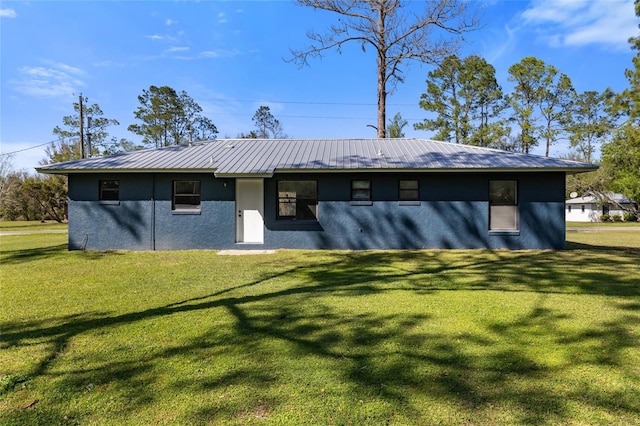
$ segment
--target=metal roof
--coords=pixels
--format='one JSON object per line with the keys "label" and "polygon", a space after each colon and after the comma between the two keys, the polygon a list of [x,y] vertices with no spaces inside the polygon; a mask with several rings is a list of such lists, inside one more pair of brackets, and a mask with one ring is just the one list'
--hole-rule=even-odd
{"label": "metal roof", "polygon": [[514,170],[523,171],[561,171],[576,173],[596,170],[597,165],[566,160],[429,140],[403,138],[396,139],[220,139],[188,145],[174,146],[78,160],[48,165],[37,168],[41,173],[60,174],[98,172],[213,172],[217,177],[250,176],[271,177],[275,172],[310,171],[409,171],[413,170],[430,171]]}
{"label": "metal roof", "polygon": [[623,195],[618,193],[605,193],[598,196],[590,195],[586,195],[586,196],[568,199],[566,200],[566,204],[580,204],[601,203],[612,202],[622,204],[629,204],[633,202]]}

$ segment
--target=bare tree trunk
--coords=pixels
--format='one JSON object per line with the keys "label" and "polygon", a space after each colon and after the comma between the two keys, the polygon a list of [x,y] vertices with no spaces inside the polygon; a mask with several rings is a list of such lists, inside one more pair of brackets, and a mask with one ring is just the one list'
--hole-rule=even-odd
{"label": "bare tree trunk", "polygon": [[385,81],[386,75],[385,71],[385,67],[378,66],[378,83],[377,98],[378,102],[377,117],[377,124],[378,138],[386,138],[386,99],[387,95]]}
{"label": "bare tree trunk", "polygon": [[308,36],[314,44],[303,50],[291,50],[293,61],[306,66],[309,57],[322,57],[324,52],[335,49],[340,51],[344,44],[353,42],[361,45],[363,52],[368,47],[374,47],[377,55],[377,134],[379,138],[386,138],[386,99],[397,83],[403,81],[402,69],[405,62],[416,61],[428,64],[438,64],[445,58],[458,50],[460,35],[476,28],[478,21],[476,14],[467,15],[467,3],[459,0],[442,0],[428,1],[412,10],[407,7],[408,3],[401,0],[296,0],[299,5],[335,13],[340,16],[336,24],[330,26],[325,34],[309,31]]}
{"label": "bare tree trunk", "polygon": [[378,138],[386,138],[386,100],[387,94],[386,90],[387,70],[387,53],[386,49],[387,43],[385,37],[385,24],[386,14],[385,3],[381,2],[378,6],[377,33],[377,60],[378,78],[377,99],[378,103],[377,120],[377,124]]}

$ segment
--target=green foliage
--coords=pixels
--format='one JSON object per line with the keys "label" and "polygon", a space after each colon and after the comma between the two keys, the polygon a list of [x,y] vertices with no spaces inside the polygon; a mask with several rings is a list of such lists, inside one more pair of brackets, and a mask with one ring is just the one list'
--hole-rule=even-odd
{"label": "green foliage", "polygon": [[624,196],[637,202],[640,200],[640,128],[632,123],[627,123],[620,127],[614,134],[612,140],[602,146],[602,163],[605,168],[606,173],[610,180],[609,186],[615,191],[622,193]]}
{"label": "green foliage", "polygon": [[3,186],[3,193],[0,199],[0,217],[6,220],[45,220],[49,219],[61,222],[65,220],[65,211],[67,195],[66,177],[57,175],[52,176],[30,175],[25,172],[15,172],[8,175]]}
{"label": "green foliage", "polygon": [[547,68],[548,72],[549,84],[546,88],[540,102],[539,109],[542,119],[543,124],[540,136],[545,142],[546,146],[545,155],[548,157],[550,153],[550,147],[566,132],[565,123],[569,114],[575,95],[575,91],[569,77],[564,74],[558,74],[554,67],[548,66]]}
{"label": "green foliage", "polygon": [[596,147],[604,142],[614,128],[614,118],[609,108],[608,101],[613,95],[610,90],[605,90],[604,92],[588,91],[575,95],[567,117],[565,125],[569,134],[570,145],[579,153],[582,161],[591,162],[595,160]]}
{"label": "green foliage", "polygon": [[[82,149],[80,141],[80,103],[76,102],[72,105],[76,113],[73,115],[63,117],[63,127],[57,126],[53,130],[53,134],[57,136],[58,140],[53,142],[46,149],[47,158],[39,162],[42,164],[48,164],[74,160],[82,158]],[[91,148],[88,155],[104,155],[112,152],[113,148],[113,142],[108,139],[108,127],[120,124],[117,120],[104,117],[104,113],[97,103],[89,106],[83,103],[82,106],[83,124],[85,143],[85,149],[89,148],[89,139],[91,143]]]}
{"label": "green foliage", "polygon": [[566,121],[567,108],[570,104],[573,88],[569,77],[560,73],[554,66],[545,64],[542,60],[532,57],[525,57],[518,63],[511,66],[508,71],[509,75],[508,79],[515,84],[513,92],[506,97],[512,110],[511,119],[518,124],[520,132],[518,139],[522,152],[529,153],[530,149],[538,145],[540,139],[545,140],[546,144],[546,154],[549,155],[549,148],[557,139],[563,128],[562,123]]}
{"label": "green foliage", "polygon": [[[210,251],[154,252],[67,252],[65,235],[1,236],[0,257],[3,270],[3,300],[11,309],[0,309],[2,368],[6,390],[0,401],[0,424],[346,424],[637,424],[640,420],[640,352],[638,240],[625,233],[577,232],[570,234],[572,249],[564,251],[280,251],[272,255],[220,256]],[[20,408],[35,400],[40,401],[28,410]],[[635,246],[618,247],[627,241]]]}
{"label": "green foliage", "polygon": [[[603,168],[602,167],[595,171],[586,173],[572,174],[566,176],[566,195],[568,199],[570,193],[575,192],[581,196],[585,196],[593,194],[602,194],[610,192],[608,189],[608,178]],[[585,161],[580,158],[575,161]]]}
{"label": "green foliage", "polygon": [[35,201],[25,196],[22,190],[25,180],[29,178],[29,173],[24,172],[12,172],[3,177],[2,188],[2,192],[0,198],[0,216],[5,220],[34,220],[39,219],[38,214],[38,207]]}
{"label": "green foliage", "polygon": [[142,124],[131,124],[127,129],[143,137],[143,143],[158,147],[183,144],[194,141],[215,139],[218,130],[210,119],[201,115],[202,109],[185,91],[178,93],[173,89],[167,86],[158,87],[151,85],[148,90],[144,89],[142,95],[137,97],[141,105],[134,113],[135,118]]}
{"label": "green foliage", "polygon": [[258,137],[258,135],[256,131],[255,130],[251,130],[251,131],[245,134],[246,133],[239,133],[237,137],[241,139],[257,139]]}
{"label": "green foliage", "polygon": [[473,55],[462,60],[453,55],[446,58],[439,67],[428,74],[427,92],[421,95],[420,106],[427,111],[437,113],[436,119],[427,119],[413,126],[418,130],[436,130],[435,139],[458,143],[492,147],[498,147],[504,133],[504,123],[497,119],[504,108],[502,91],[496,80],[494,67],[478,56]]}
{"label": "green foliage", "polygon": [[[613,103],[614,110],[618,113],[626,117],[628,121],[637,126],[640,126],[640,35],[628,39],[632,49],[636,51],[636,55],[632,60],[633,68],[625,70],[625,76],[629,82],[630,86],[621,93],[617,95]],[[635,0],[635,12],[636,16],[640,17],[640,0]]]}
{"label": "green foliage", "polygon": [[252,138],[254,134],[256,138],[265,139],[269,138],[282,139],[287,137],[280,122],[272,114],[269,106],[260,106],[252,118],[252,120],[256,128],[255,130],[250,132],[248,136],[242,136],[245,138]]}
{"label": "green foliage", "polygon": [[387,128],[387,138],[404,138],[405,136],[403,129],[408,123],[408,121],[402,118],[401,113],[399,112],[394,115],[394,116],[389,122]]}
{"label": "green foliage", "polygon": [[47,157],[39,162],[42,165],[57,163],[80,159],[82,158],[82,153],[81,144],[79,138],[69,140],[67,139],[61,139],[52,142],[45,150]]}

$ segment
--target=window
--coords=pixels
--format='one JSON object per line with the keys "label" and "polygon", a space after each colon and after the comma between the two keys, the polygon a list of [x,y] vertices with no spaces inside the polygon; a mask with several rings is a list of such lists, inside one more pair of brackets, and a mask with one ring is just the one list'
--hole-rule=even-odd
{"label": "window", "polygon": [[99,201],[119,201],[119,180],[99,180]]}
{"label": "window", "polygon": [[173,184],[172,210],[200,210],[201,206],[200,181],[174,181]]}
{"label": "window", "polygon": [[489,182],[490,190],[489,200],[490,210],[490,221],[489,230],[518,230],[517,181],[513,180],[493,180]]}
{"label": "window", "polygon": [[317,181],[278,181],[278,202],[277,219],[317,219]]}
{"label": "window", "polygon": [[584,213],[585,211],[585,205],[581,205],[581,212]]}
{"label": "window", "polygon": [[399,180],[399,201],[417,201],[419,198],[419,180]]}
{"label": "window", "polygon": [[570,205],[568,205],[567,208],[568,213],[571,213],[572,209],[572,206]]}
{"label": "window", "polygon": [[367,180],[355,180],[351,182],[351,201],[371,201],[371,181]]}

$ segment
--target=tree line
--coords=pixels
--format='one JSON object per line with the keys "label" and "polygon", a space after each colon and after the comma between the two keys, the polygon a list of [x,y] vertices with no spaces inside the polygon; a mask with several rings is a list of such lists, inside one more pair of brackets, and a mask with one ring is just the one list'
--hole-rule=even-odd
{"label": "tree line", "polygon": [[[291,61],[306,66],[310,58],[320,57],[330,50],[341,51],[345,44],[359,44],[362,51],[374,50],[377,66],[378,137],[402,137],[407,122],[399,113],[386,122],[386,98],[403,79],[403,68],[407,62],[416,61],[436,66],[428,75],[426,92],[420,95],[419,105],[432,116],[414,125],[415,129],[434,132],[434,139],[528,153],[540,143],[544,143],[546,156],[555,142],[563,138],[568,139],[573,150],[566,156],[576,160],[593,162],[599,145],[603,167],[597,172],[567,178],[567,190],[585,194],[603,194],[607,191],[617,191],[636,201],[640,199],[640,58],[640,37],[630,38],[631,48],[637,51],[632,68],[625,71],[630,86],[620,93],[589,91],[577,93],[568,76],[538,58],[526,57],[508,69],[508,79],[514,85],[511,93],[505,94],[496,79],[494,67],[477,55],[459,58],[456,54],[464,33],[477,29],[479,22],[478,14],[465,2],[455,0],[415,3],[419,9],[414,10],[401,0],[297,0],[297,4],[337,15],[337,22],[324,33],[312,31],[307,34],[312,43],[308,48],[291,51]],[[55,127],[54,133],[58,138],[47,150],[47,157],[40,164],[78,159],[83,150],[78,137],[82,116],[92,116],[91,124],[87,126],[89,155],[104,155],[150,147],[158,147],[216,138],[218,130],[210,119],[202,115],[202,109],[185,91],[178,92],[167,86],[151,86],[138,97],[140,105],[133,114],[138,122],[127,128],[142,138],[140,145],[125,139],[108,138],[107,127],[119,124],[117,120],[105,118],[98,104],[85,107],[82,103],[73,104],[76,114],[62,118],[64,127]],[[285,138],[283,127],[266,106],[261,106],[252,119],[255,128],[237,136],[245,138]],[[4,206],[7,188],[19,187],[15,182],[27,181],[14,172],[14,185],[10,185],[6,166],[0,177],[0,216],[9,217]],[[640,0],[634,0],[636,16],[640,16]],[[18,189],[17,194],[28,194],[27,190]]]}
{"label": "tree line", "polygon": [[[57,126],[52,130],[57,140],[50,143],[45,150],[46,157],[38,163],[42,165],[80,159],[84,150],[88,156],[101,156],[149,148],[154,148],[215,139],[219,131],[211,119],[202,115],[202,107],[184,91],[178,92],[167,86],[151,86],[138,97],[140,105],[134,112],[137,123],[129,125],[128,130],[141,137],[141,142],[137,144],[125,138],[118,139],[109,135],[109,127],[119,125],[118,120],[106,117],[98,104],[88,105],[80,101],[73,103],[74,114],[62,117],[62,126]],[[65,176],[34,175],[22,170],[18,171],[13,170],[10,156],[1,156],[0,161],[0,217],[5,220],[49,220],[64,221],[67,195],[67,180]],[[282,124],[272,114],[269,107],[264,105],[259,107],[252,119],[254,129],[238,135],[239,138],[286,138]],[[84,126],[84,138],[80,138],[80,126]]]}
{"label": "tree line", "polygon": [[508,69],[508,80],[514,84],[511,93],[504,93],[496,78],[495,68],[482,57],[474,55],[462,59],[452,54],[436,69],[428,73],[427,90],[420,98],[420,107],[436,116],[413,125],[415,129],[434,131],[437,140],[529,153],[537,144],[544,143],[545,156],[549,156],[551,146],[561,139],[568,139],[577,159],[587,162],[593,161],[597,146],[607,138],[615,128],[620,111],[616,99],[621,99],[609,89],[602,92],[592,91],[578,92],[574,89],[571,78],[554,67],[535,57],[526,57]]}

